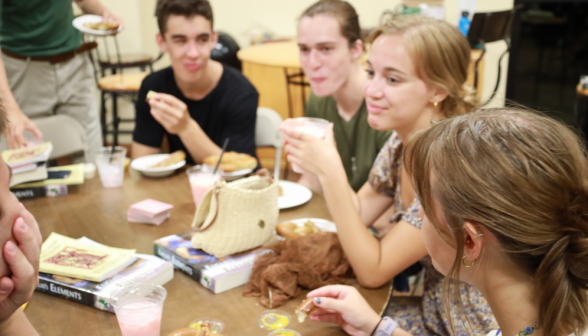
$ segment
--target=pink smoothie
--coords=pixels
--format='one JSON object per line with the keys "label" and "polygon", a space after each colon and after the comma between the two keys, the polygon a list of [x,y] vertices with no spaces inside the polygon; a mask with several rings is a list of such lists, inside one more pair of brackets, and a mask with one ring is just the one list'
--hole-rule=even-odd
{"label": "pink smoothie", "polygon": [[213,186],[216,181],[220,179],[220,176],[207,173],[194,173],[189,176],[190,183],[195,204],[198,206],[206,192]]}
{"label": "pink smoothie", "polygon": [[126,305],[116,310],[116,314],[121,330],[123,336],[159,336],[162,316],[162,307],[153,302],[147,301],[141,301]]}

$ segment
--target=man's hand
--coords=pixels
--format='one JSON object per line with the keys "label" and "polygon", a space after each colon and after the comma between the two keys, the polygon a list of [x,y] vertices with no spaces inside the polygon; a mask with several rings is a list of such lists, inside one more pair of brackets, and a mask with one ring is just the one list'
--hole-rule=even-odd
{"label": "man's hand", "polygon": [[10,240],[5,243],[2,250],[3,256],[11,271],[12,275],[9,277],[4,277],[0,278],[0,325],[4,324],[14,313],[18,309],[25,303],[29,301],[38,283],[38,279],[39,259],[42,241],[37,222],[31,214],[22,206],[21,214],[15,221],[12,228],[13,236],[16,240],[16,244]]}
{"label": "man's hand", "polygon": [[35,135],[37,143],[42,141],[42,133],[34,123],[23,113],[18,108],[18,111],[12,111],[8,113],[8,125],[5,136],[6,136],[7,144],[10,149],[16,149],[27,146],[27,143],[24,138],[24,133],[26,129],[31,132]]}
{"label": "man's hand", "polygon": [[105,8],[102,14],[103,21],[117,21],[121,27],[124,26],[124,22],[123,19],[113,14],[109,9]]}
{"label": "man's hand", "polygon": [[179,135],[183,132],[187,130],[190,122],[192,120],[189,114],[186,104],[181,101],[177,98],[171,95],[162,93],[157,93],[155,97],[149,101],[152,116],[171,134]]}

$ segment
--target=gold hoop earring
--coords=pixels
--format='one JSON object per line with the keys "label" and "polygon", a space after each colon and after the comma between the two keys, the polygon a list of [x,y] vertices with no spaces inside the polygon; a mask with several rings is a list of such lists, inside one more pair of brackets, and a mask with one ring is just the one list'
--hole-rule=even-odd
{"label": "gold hoop earring", "polygon": [[475,265],[477,260],[477,258],[475,259],[474,260],[472,264],[468,265],[465,263],[465,259],[466,257],[465,255],[462,259],[462,264],[467,268],[469,268]]}
{"label": "gold hoop earring", "polygon": [[434,102],[433,104],[436,109],[438,105],[438,102]]}

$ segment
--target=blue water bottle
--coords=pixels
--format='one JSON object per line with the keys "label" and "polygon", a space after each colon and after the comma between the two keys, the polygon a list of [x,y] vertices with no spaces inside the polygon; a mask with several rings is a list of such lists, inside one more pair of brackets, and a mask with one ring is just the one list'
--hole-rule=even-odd
{"label": "blue water bottle", "polygon": [[463,36],[467,36],[470,26],[471,21],[470,21],[469,17],[469,13],[467,11],[463,11],[465,12],[462,12],[462,16],[459,21],[459,30],[465,35]]}

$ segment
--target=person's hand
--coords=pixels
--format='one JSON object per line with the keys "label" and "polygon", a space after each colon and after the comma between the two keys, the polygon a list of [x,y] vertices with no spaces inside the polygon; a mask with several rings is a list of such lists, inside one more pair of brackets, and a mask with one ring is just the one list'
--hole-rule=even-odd
{"label": "person's hand", "polygon": [[7,276],[0,278],[0,325],[6,322],[14,313],[18,309],[25,303],[29,301],[38,283],[39,258],[42,243],[42,239],[37,222],[31,214],[22,205],[21,214],[15,221],[12,228],[12,231],[16,244],[10,240],[5,243],[2,250],[3,256],[11,271],[11,276]]}
{"label": "person's hand", "polygon": [[283,134],[286,147],[287,158],[289,162],[298,166],[306,172],[319,176],[332,172],[335,167],[343,167],[341,161],[335,142],[332,127],[332,123],[326,132],[325,139],[321,139],[315,136],[303,132],[298,128],[289,127],[284,123],[280,128]]}
{"label": "person's hand", "polygon": [[38,143],[42,142],[42,133],[34,123],[23,113],[19,110],[8,113],[8,125],[7,129],[5,133],[7,144],[10,149],[16,149],[26,147],[27,143],[24,137],[25,130],[32,132],[35,136]]}
{"label": "person's hand", "polygon": [[334,285],[322,287],[311,292],[306,297],[315,297],[313,302],[319,309],[310,315],[310,320],[320,322],[335,323],[340,325],[347,334],[354,336],[369,336],[380,322],[381,318],[370,306],[361,295],[356,288],[349,286]]}
{"label": "person's hand", "polygon": [[151,108],[151,114],[169,133],[179,135],[188,128],[189,122],[191,119],[186,104],[181,101],[177,98],[171,95],[162,93],[157,93],[155,98],[149,100],[149,104]]}
{"label": "person's hand", "polygon": [[124,22],[123,19],[115,15],[106,8],[105,8],[103,12],[102,17],[103,21],[116,21],[118,22],[120,26],[124,26]]}

